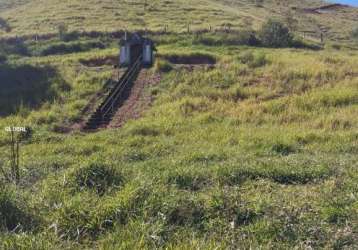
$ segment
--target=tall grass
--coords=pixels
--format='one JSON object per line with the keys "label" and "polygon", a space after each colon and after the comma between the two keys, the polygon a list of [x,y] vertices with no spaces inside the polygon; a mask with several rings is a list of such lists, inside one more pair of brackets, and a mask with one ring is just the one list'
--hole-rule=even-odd
{"label": "tall grass", "polygon": [[[33,126],[33,136],[21,148],[21,170],[24,181],[17,187],[0,189],[0,204],[0,222],[0,247],[7,249],[87,248],[110,249],[118,248],[163,249],[225,249],[240,246],[244,248],[356,248],[357,200],[357,133],[357,53],[353,51],[317,51],[307,50],[251,48],[228,46],[190,46],[167,43],[157,47],[163,56],[210,54],[217,60],[211,67],[197,66],[190,68],[174,64],[170,72],[162,73],[160,85],[146,87],[145,91],[156,94],[151,107],[137,120],[129,121],[120,129],[112,129],[86,134],[77,131],[67,134],[54,132],[54,126],[71,126],[88,100],[102,88],[104,81],[112,74],[109,66],[99,69],[80,64],[81,60],[117,55],[115,49],[93,50],[76,54],[24,58],[15,62],[35,65],[51,64],[71,86],[70,90],[57,89],[58,97],[53,101],[46,101],[36,109],[27,107],[27,112],[10,114],[0,119],[1,128],[11,124],[27,124]],[[8,153],[8,134],[0,130],[0,159],[6,162]],[[12,228],[18,224],[31,226],[18,231]]]}

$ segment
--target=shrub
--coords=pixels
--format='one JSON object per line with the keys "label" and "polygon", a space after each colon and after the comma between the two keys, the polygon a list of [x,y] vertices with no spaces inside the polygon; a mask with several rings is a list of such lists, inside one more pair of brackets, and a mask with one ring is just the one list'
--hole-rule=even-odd
{"label": "shrub", "polygon": [[66,24],[62,23],[58,25],[57,30],[58,28],[58,33],[60,40],[61,40],[65,41],[66,35],[68,31],[68,28]]}
{"label": "shrub", "polygon": [[163,58],[170,63],[175,64],[214,64],[216,63],[216,59],[213,55],[204,53],[191,53],[189,54],[176,54],[164,55]]}
{"label": "shrub", "polygon": [[106,47],[105,46],[102,42],[98,41],[90,41],[88,42],[71,42],[67,43],[63,42],[50,45],[46,47],[41,51],[40,50],[40,55],[43,56],[53,55],[66,54],[78,52],[82,52],[90,50],[96,48],[102,49]]}
{"label": "shrub", "polygon": [[17,39],[10,42],[1,41],[0,44],[0,53],[4,55],[8,55],[12,54],[25,56],[29,56],[30,54],[27,47],[24,42],[20,39]]}
{"label": "shrub", "polygon": [[352,32],[352,38],[356,41],[358,42],[358,27],[357,27],[353,29]]}
{"label": "shrub", "polygon": [[12,231],[16,229],[28,229],[31,225],[31,217],[20,208],[16,201],[13,193],[6,188],[0,185],[0,232],[5,230]]}
{"label": "shrub", "polygon": [[238,59],[239,61],[240,62],[247,65],[252,68],[262,67],[262,66],[266,65],[267,61],[266,56],[264,53],[261,53],[253,54],[250,50],[239,55]]}
{"label": "shrub", "polygon": [[199,229],[203,228],[206,219],[204,202],[200,199],[194,199],[187,195],[177,195],[171,199],[166,200],[166,202],[162,202],[162,204],[155,208],[153,212],[157,214],[159,210],[164,216],[166,225],[172,227],[190,227],[194,228]]}
{"label": "shrub", "polygon": [[222,171],[219,175],[219,182],[223,185],[240,185],[246,181],[249,180],[268,179],[277,183],[289,185],[303,184],[314,183],[323,180],[327,178],[331,175],[331,171],[328,167],[323,165],[308,166],[304,166],[295,165],[293,166],[283,165],[277,162],[273,163],[265,163],[260,166],[245,166],[245,168],[241,167],[237,169],[227,169]]}
{"label": "shrub", "polygon": [[149,125],[142,124],[136,127],[135,127],[130,131],[131,135],[146,136],[156,136],[160,135],[160,130],[157,128],[153,127]]}
{"label": "shrub", "polygon": [[341,44],[331,42],[327,42],[325,45],[326,48],[331,49],[337,50],[341,50],[342,46]]}
{"label": "shrub", "polygon": [[261,215],[251,208],[249,208],[247,204],[242,199],[239,193],[233,192],[233,193],[225,191],[218,191],[220,192],[215,192],[212,196],[209,201],[210,207],[210,217],[222,217],[230,221],[232,227],[236,227],[249,224],[254,222]]}
{"label": "shrub", "polygon": [[158,59],[157,61],[156,59],[155,67],[154,67],[156,72],[166,73],[171,71],[173,68],[173,67],[168,61],[164,60],[162,60]]}
{"label": "shrub", "polygon": [[255,32],[251,30],[241,30],[235,34],[235,39],[228,39],[229,44],[227,45],[245,45],[254,46],[259,45],[259,41],[256,36]]}
{"label": "shrub", "polygon": [[6,31],[6,32],[10,32],[11,30],[11,28],[6,20],[0,17],[0,29],[2,29]]}
{"label": "shrub", "polygon": [[278,21],[272,20],[268,20],[262,27],[259,34],[261,41],[264,46],[276,48],[283,47],[287,47],[291,44],[292,40],[292,36],[289,31],[289,30],[285,25]]}
{"label": "shrub", "polygon": [[236,101],[243,100],[249,97],[248,96],[248,95],[242,87],[234,87],[230,89],[228,95],[228,99],[230,99],[236,102]]}
{"label": "shrub", "polygon": [[202,44],[208,46],[216,46],[221,43],[219,39],[212,36],[206,35],[201,35],[196,37],[195,37],[193,41],[193,44]]}
{"label": "shrub", "polygon": [[145,202],[150,193],[142,187],[128,186],[113,196],[109,197],[94,197],[89,193],[87,192],[75,195],[64,200],[63,204],[51,214],[52,221],[56,221],[58,234],[62,239],[75,240],[81,243],[92,241],[115,226],[124,225],[132,218],[137,217]]}
{"label": "shrub", "polygon": [[244,63],[242,64],[247,64],[253,61],[254,59],[254,53],[253,55],[252,51],[247,51],[243,52],[242,54],[240,54],[238,58],[239,62]]}
{"label": "shrub", "polygon": [[253,68],[261,67],[265,65],[266,65],[267,61],[266,56],[264,53],[259,53],[255,55],[254,60],[248,65]]}
{"label": "shrub", "polygon": [[220,32],[213,34],[203,34],[194,38],[193,43],[196,44],[202,44],[208,46],[212,46],[233,45],[243,45],[254,46],[259,44],[259,40],[257,39],[254,31],[250,30],[239,30],[239,31],[227,33],[220,33]]}
{"label": "shrub", "polygon": [[7,58],[5,55],[0,54],[0,64],[2,64],[6,62]]}
{"label": "shrub", "polygon": [[66,42],[71,41],[73,41],[79,39],[80,35],[81,34],[77,31],[71,31],[73,32],[69,32],[65,34],[62,40]]}
{"label": "shrub", "polygon": [[189,172],[186,172],[182,173],[174,173],[169,175],[168,180],[168,184],[172,184],[176,186],[177,188],[187,190],[193,191],[197,191],[201,189],[206,186],[209,182],[208,177],[204,176],[201,176],[195,173],[194,174]]}
{"label": "shrub", "polygon": [[295,152],[296,151],[294,147],[291,145],[286,144],[282,143],[275,143],[271,148],[272,151],[278,154],[280,154],[286,156],[290,154]]}
{"label": "shrub", "polygon": [[316,44],[305,41],[298,37],[294,37],[296,38],[293,38],[290,44],[290,47],[299,48],[309,49],[314,50],[318,50],[322,49],[322,47]]}
{"label": "shrub", "polygon": [[123,184],[124,180],[123,176],[117,171],[112,167],[99,163],[92,163],[87,166],[82,167],[74,173],[74,181],[76,186],[79,190],[86,189],[91,189],[96,191],[100,195],[102,195],[112,187],[117,187]]}

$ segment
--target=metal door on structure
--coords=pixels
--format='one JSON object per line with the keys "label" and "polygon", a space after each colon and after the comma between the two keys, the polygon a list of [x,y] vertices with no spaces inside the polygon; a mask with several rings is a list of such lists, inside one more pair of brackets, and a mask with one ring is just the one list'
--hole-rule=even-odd
{"label": "metal door on structure", "polygon": [[131,64],[135,63],[138,58],[138,57],[142,55],[142,51],[143,49],[141,44],[134,44],[136,45],[132,45],[130,51],[130,62]]}

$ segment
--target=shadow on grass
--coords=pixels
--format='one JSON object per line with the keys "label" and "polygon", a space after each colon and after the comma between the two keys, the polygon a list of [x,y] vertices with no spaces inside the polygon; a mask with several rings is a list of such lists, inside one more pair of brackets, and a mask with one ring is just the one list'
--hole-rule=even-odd
{"label": "shadow on grass", "polygon": [[0,87],[0,116],[6,116],[14,114],[22,108],[31,109],[37,109],[45,102],[54,100],[58,96],[61,91],[68,91],[71,87],[62,78],[58,73],[56,69],[50,66],[37,67],[30,65],[2,65],[0,68],[0,80],[1,78]]}
{"label": "shadow on grass", "polygon": [[1,190],[0,193],[0,232],[9,231],[15,232],[22,231],[27,231],[31,230],[35,228],[38,222],[34,216],[26,212],[23,207],[20,206],[20,202],[16,200],[15,195],[10,191],[0,185]]}
{"label": "shadow on grass", "polygon": [[11,31],[11,27],[10,26],[6,20],[0,17],[0,29],[5,30],[3,31],[9,32]]}
{"label": "shadow on grass", "polygon": [[280,184],[289,185],[300,185],[317,183],[326,179],[332,174],[330,169],[324,166],[308,167],[303,166],[299,167],[290,168],[287,166],[269,166],[269,165],[262,168],[253,168],[230,170],[225,172],[221,174],[220,178],[220,182],[225,185],[239,185],[245,181],[250,180],[267,179]]}
{"label": "shadow on grass", "polygon": [[174,64],[215,64],[217,59],[213,56],[208,54],[198,53],[194,53],[190,54],[180,54],[162,55],[158,56]]}

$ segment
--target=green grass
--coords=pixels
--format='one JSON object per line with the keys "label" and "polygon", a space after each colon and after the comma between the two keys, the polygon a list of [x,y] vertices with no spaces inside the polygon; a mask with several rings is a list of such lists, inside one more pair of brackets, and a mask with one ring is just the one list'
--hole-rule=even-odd
{"label": "green grass", "polygon": [[[81,63],[86,60],[116,56],[118,48],[94,49],[84,52],[61,55],[24,57],[10,56],[9,62],[12,67],[51,67],[57,74],[48,81],[55,96],[34,106],[24,104],[14,111],[0,118],[0,159],[7,168],[9,164],[9,135],[2,129],[11,124],[32,126],[33,134],[21,147],[21,182],[17,187],[7,183],[0,191],[0,247],[7,249],[192,249],[226,249],[232,247],[274,249],[307,248],[337,249],[357,247],[358,203],[357,143],[358,117],[357,52],[353,50],[335,50],[273,49],[226,45],[210,46],[194,43],[191,37],[174,41],[173,37],[163,36],[157,50],[163,58],[205,56],[216,59],[215,67],[198,67],[191,71],[160,60],[153,71],[165,72],[159,85],[147,87],[146,91],[155,95],[155,101],[140,119],[127,122],[123,128],[86,134],[78,132],[67,134],[57,132],[80,118],[81,110],[111,75],[111,66],[91,67]],[[66,90],[57,86],[64,82],[70,86]]]}
{"label": "green grass", "polygon": [[324,30],[326,38],[340,42],[349,40],[354,25],[357,21],[357,9],[353,8],[340,10],[332,13],[318,14],[310,14],[294,9],[299,9],[323,5],[325,2],[319,0],[311,1],[291,1],[286,4],[279,4],[273,0],[265,0],[262,7],[257,7],[252,0],[242,0],[234,1],[222,0],[218,1],[206,0],[189,1],[187,0],[171,1],[157,0],[148,2],[146,8],[142,0],[131,1],[117,0],[94,1],[90,0],[85,2],[80,0],[59,2],[54,0],[26,0],[18,1],[0,0],[0,15],[10,28],[11,32],[6,32],[6,28],[0,30],[1,35],[6,36],[56,33],[59,25],[63,23],[69,26],[71,31],[96,31],[107,32],[121,30],[145,29],[145,27],[151,30],[164,30],[164,25],[168,26],[169,31],[186,31],[189,22],[191,30],[204,29],[209,29],[210,25],[214,29],[230,25],[233,29],[242,28],[259,28],[263,22],[272,17],[284,20],[289,16],[295,20],[298,31],[311,31],[309,38],[316,40],[320,40],[320,31]]}

